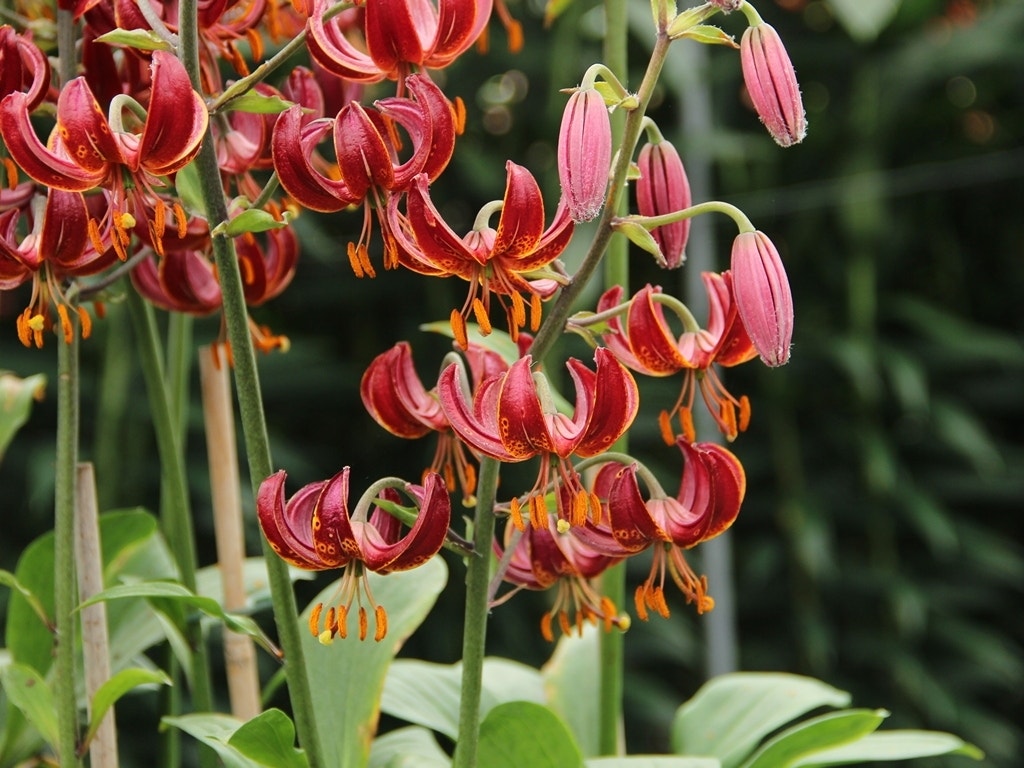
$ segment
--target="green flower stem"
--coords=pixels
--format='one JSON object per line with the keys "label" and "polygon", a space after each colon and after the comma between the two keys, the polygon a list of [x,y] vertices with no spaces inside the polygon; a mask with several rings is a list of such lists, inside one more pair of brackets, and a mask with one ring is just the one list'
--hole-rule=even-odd
{"label": "green flower stem", "polygon": [[649,230],[665,225],[674,223],[708,213],[721,213],[727,215],[734,220],[740,233],[752,232],[757,230],[750,220],[740,209],[733,205],[722,201],[708,201],[672,213],[655,216],[646,216],[634,215],[623,217],[620,221],[638,224]]}
{"label": "green flower stem", "polygon": [[[162,471],[163,509],[163,529],[179,570],[180,582],[191,591],[195,592],[197,563],[187,481],[177,427],[167,391],[154,310],[134,289],[127,290],[127,302],[135,330],[140,362],[146,385]],[[193,708],[198,711],[212,711],[214,707],[208,653],[200,622],[188,622],[186,636],[190,646],[190,654]],[[203,766],[216,766],[216,757],[212,750],[204,749],[200,754]]]}
{"label": "green flower stem", "polygon": [[[623,706],[624,668],[624,632],[601,632],[599,638],[599,694],[598,713],[599,753],[603,755],[617,755],[623,750],[620,738]],[[605,60],[609,68],[624,82],[628,82],[628,8],[625,0],[605,0],[606,30],[603,47]],[[628,241],[621,237],[610,240],[604,263],[604,288],[620,285],[628,295],[629,280]],[[623,605],[626,592],[626,570],[624,561],[607,569],[601,576],[601,590],[617,609]],[[634,136],[628,144],[624,141],[625,121],[622,109],[612,114],[613,146],[620,147],[619,153],[629,159],[644,122],[642,114]],[[620,193],[617,200],[607,202],[620,214],[628,213],[628,198]],[[613,447],[620,451],[628,451],[628,436],[622,435]]]}
{"label": "green flower stem", "polygon": [[[73,682],[76,678],[75,630],[77,595],[74,559],[74,533],[80,412],[79,389],[79,323],[74,311],[68,313],[72,331],[70,343],[58,340],[57,418],[55,482],[54,538],[54,624],[56,643],[53,679]],[[80,765],[77,753],[78,734],[76,688],[72,683],[54,686],[58,726],[58,742],[55,746],[58,752],[61,768],[67,768]],[[58,66],[61,84],[66,83],[75,76],[75,24],[70,11],[57,9]]]}
{"label": "green flower stem", "polygon": [[473,532],[475,554],[467,559],[466,590],[459,727],[459,735],[453,759],[453,768],[476,768],[480,725],[479,713],[482,690],[482,676],[489,605],[488,593],[492,544],[495,528],[494,505],[501,462],[485,456],[480,464]]}
{"label": "green flower stem", "polygon": [[[54,679],[68,681],[75,680],[75,628],[76,584],[74,553],[74,527],[79,410],[78,325],[74,313],[70,313],[73,330],[71,342],[58,341],[57,409],[58,413],[55,479],[55,531],[54,552],[55,562],[54,585],[56,652],[54,664]],[[76,694],[74,684],[54,685],[58,723],[58,751],[61,768],[80,765],[76,751],[78,734]]]}
{"label": "green flower stem", "polygon": [[[223,234],[210,238],[222,292],[224,318],[233,359],[236,390],[253,494],[257,495],[260,482],[272,473],[272,462],[253,344],[240,271],[233,240]],[[272,550],[265,537],[260,536],[267,568],[273,608],[280,644],[283,650],[290,699],[299,742],[305,752],[311,768],[322,766],[312,695],[305,664],[296,602],[287,566]],[[229,218],[212,136],[209,128],[196,161],[207,217],[212,229]],[[200,87],[197,11],[195,0],[183,0],[180,9],[181,57],[195,88]]]}
{"label": "green flower stem", "polygon": [[623,138],[612,170],[611,179],[603,213],[599,221],[594,237],[579,269],[554,302],[537,334],[531,347],[531,353],[535,359],[543,359],[551,350],[561,333],[576,301],[601,263],[613,234],[613,222],[618,217],[620,200],[625,187],[627,172],[632,159],[632,151],[635,147],[642,128],[644,113],[649,103],[664,63],[670,42],[665,33],[658,33],[649,63],[637,95],[638,107],[628,113],[625,123]]}
{"label": "green flower stem", "polygon": [[749,26],[757,26],[764,23],[756,9],[748,2],[743,2],[739,9],[747,19]]}

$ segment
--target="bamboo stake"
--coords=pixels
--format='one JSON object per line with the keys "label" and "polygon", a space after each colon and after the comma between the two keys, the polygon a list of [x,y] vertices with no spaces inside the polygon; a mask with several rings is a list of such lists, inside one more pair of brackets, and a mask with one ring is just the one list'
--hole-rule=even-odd
{"label": "bamboo stake", "polygon": [[[98,517],[96,487],[93,465],[87,462],[77,463],[76,480],[75,554],[80,601],[84,602],[104,589]],[[101,602],[81,609],[81,617],[87,709],[90,717],[93,697],[99,687],[111,677],[106,603]],[[94,768],[118,768],[118,751],[114,709],[110,708],[89,745],[90,765]]]}
{"label": "bamboo stake", "polygon": [[[222,580],[224,607],[228,612],[243,609],[246,604],[244,580],[245,547],[239,475],[230,383],[226,364],[219,360],[213,347],[207,346],[199,349],[199,364],[218,560]],[[236,717],[247,721],[261,713],[260,692],[254,644],[250,638],[224,629],[224,652],[231,710]]]}

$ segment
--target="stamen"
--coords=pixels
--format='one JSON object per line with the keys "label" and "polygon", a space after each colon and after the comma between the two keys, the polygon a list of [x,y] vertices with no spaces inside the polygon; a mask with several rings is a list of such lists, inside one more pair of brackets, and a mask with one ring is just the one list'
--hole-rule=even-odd
{"label": "stamen", "polygon": [[17,185],[18,181],[18,166],[8,157],[0,158],[6,177],[6,185],[8,189],[14,189]]}
{"label": "stamen", "polygon": [[347,639],[347,620],[349,607],[345,605],[338,606],[336,622],[336,628],[338,636],[342,639]]}
{"label": "stamen", "polygon": [[376,276],[375,271],[369,258],[368,251],[365,245],[361,244],[357,246],[356,250],[363,272],[371,278],[375,278]]}
{"label": "stamen", "polygon": [[648,621],[649,618],[646,606],[646,594],[647,584],[640,584],[636,589],[634,593],[634,602],[638,618],[643,621]]}
{"label": "stamen", "polygon": [[540,625],[541,633],[545,640],[552,643],[554,639],[552,629],[552,615],[550,612],[546,612],[541,619]]}
{"label": "stamen", "polygon": [[354,273],[357,278],[363,278],[365,275],[358,257],[355,244],[349,242],[347,248],[347,254],[350,265]]}
{"label": "stamen", "polygon": [[605,632],[610,632],[612,627],[615,623],[616,617],[616,607],[609,597],[603,596],[601,600],[601,608],[603,623],[603,628]]}
{"label": "stamen", "polygon": [[177,234],[179,239],[184,239],[187,233],[188,224],[186,212],[180,202],[175,201],[172,206],[172,209],[177,228]]}
{"label": "stamen", "polygon": [[468,349],[468,337],[464,318],[458,310],[453,309],[450,316],[450,323],[455,341],[462,350]]}
{"label": "stamen", "polygon": [[319,627],[321,614],[324,607],[322,603],[318,603],[313,608],[310,614],[308,626],[312,636],[317,637],[320,633]]}
{"label": "stamen", "polygon": [[73,326],[69,318],[67,307],[63,304],[57,304],[57,309],[63,334],[65,344],[70,345],[73,339]]}
{"label": "stamen", "polygon": [[749,399],[745,394],[739,398],[739,409],[740,413],[739,418],[739,423],[738,427],[741,432],[746,431],[749,425],[751,414],[751,408]]}
{"label": "stamen", "polygon": [[516,292],[511,293],[512,309],[512,320],[513,324],[517,329],[523,327],[526,322],[525,306],[522,296]]}
{"label": "stamen", "polygon": [[679,417],[682,429],[682,433],[688,443],[693,443],[696,438],[696,431],[693,419],[692,409],[688,408],[680,408]]}
{"label": "stamen", "polygon": [[540,295],[534,293],[531,297],[531,303],[530,326],[531,332],[536,333],[540,328],[542,316],[542,301]]}
{"label": "stamen", "polygon": [[359,631],[359,637],[360,641],[364,641],[367,635],[368,629],[368,619],[365,607],[360,606],[358,611]]}
{"label": "stamen", "polygon": [[455,131],[456,135],[461,135],[464,133],[466,120],[466,109],[465,104],[462,98],[457,96],[452,103],[452,109],[454,120]]}
{"label": "stamen", "polygon": [[166,218],[166,204],[158,198],[154,206],[154,218],[151,224],[151,230],[157,240],[162,239],[165,230]]}
{"label": "stamen", "polygon": [[90,315],[84,308],[79,306],[77,308],[77,312],[81,325],[81,339],[87,339],[90,337],[92,328],[92,321]]}
{"label": "stamen", "polygon": [[581,489],[574,495],[571,517],[571,524],[577,526],[581,526],[585,524],[587,516],[587,509],[589,502],[589,495],[585,490]]}
{"label": "stamen", "polygon": [[375,607],[376,631],[374,640],[379,642],[386,636],[388,627],[388,621],[386,612],[383,606],[379,605]]}
{"label": "stamen", "polygon": [[719,414],[723,429],[723,433],[727,440],[731,442],[738,436],[737,424],[735,408],[732,403],[722,401]]}
{"label": "stamen", "polygon": [[479,298],[474,298],[472,304],[472,308],[477,322],[483,335],[489,335],[492,331],[492,326],[486,310],[482,302]]}
{"label": "stamen", "polygon": [[547,528],[547,520],[548,512],[545,499],[543,495],[539,494],[531,497],[529,502],[531,525],[534,529]]}
{"label": "stamen", "polygon": [[658,418],[659,429],[664,443],[669,446],[675,445],[675,437],[671,423],[671,419],[667,411],[662,410]]}
{"label": "stamen", "polygon": [[525,531],[525,526],[521,510],[521,506],[517,498],[513,498],[510,503],[510,515],[512,523],[520,532]]}
{"label": "stamen", "polygon": [[101,237],[98,224],[94,218],[90,217],[87,223],[87,232],[90,240],[94,248],[98,254],[104,253],[106,249]]}
{"label": "stamen", "polygon": [[17,333],[19,340],[25,347],[29,348],[32,346],[31,329],[29,325],[29,317],[31,312],[31,308],[27,308],[16,318],[16,323]]}
{"label": "stamen", "polygon": [[563,609],[558,612],[558,622],[563,634],[569,635],[572,633],[572,629],[567,612]]}

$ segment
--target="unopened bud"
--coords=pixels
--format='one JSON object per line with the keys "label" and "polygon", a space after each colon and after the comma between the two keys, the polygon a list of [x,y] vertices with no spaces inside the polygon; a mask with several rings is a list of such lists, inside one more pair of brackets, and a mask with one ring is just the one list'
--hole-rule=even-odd
{"label": "unopened bud", "polygon": [[566,106],[561,123],[558,146],[558,168],[563,197],[573,221],[580,222],[592,220],[599,214],[605,198],[612,152],[612,139],[610,117],[603,97],[596,88],[591,87],[572,93]]}
{"label": "unopened bud", "polygon": [[759,231],[743,232],[736,237],[732,248],[731,271],[734,294],[740,318],[756,350],[764,363],[772,367],[782,366],[789,360],[794,318],[792,295],[788,279],[778,251],[766,235]]}
{"label": "unopened bud", "polygon": [[774,28],[764,22],[747,28],[741,40],[740,51],[744,81],[756,111],[770,134],[780,146],[787,147],[802,141],[806,133],[807,123],[799,88],[794,69],[780,37]]}

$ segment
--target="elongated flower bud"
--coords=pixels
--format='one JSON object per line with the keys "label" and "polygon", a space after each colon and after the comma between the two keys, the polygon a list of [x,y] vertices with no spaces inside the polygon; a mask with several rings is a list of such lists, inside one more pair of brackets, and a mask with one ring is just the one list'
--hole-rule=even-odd
{"label": "elongated flower bud", "polygon": [[602,96],[595,88],[574,91],[568,100],[561,123],[558,147],[558,167],[562,193],[572,220],[576,222],[589,221],[598,215],[604,202],[612,153],[612,141],[610,117]]}
{"label": "elongated flower bud", "polygon": [[788,279],[779,253],[767,236],[759,231],[741,233],[736,238],[732,247],[731,270],[734,294],[740,318],[762,361],[770,367],[782,366],[789,360],[794,318],[793,301]]}
{"label": "elongated flower bud", "polygon": [[780,146],[787,147],[802,141],[806,133],[806,118],[798,84],[793,66],[780,37],[774,28],[764,22],[747,28],[741,40],[740,51],[744,81],[756,111],[770,134]]}
{"label": "elongated flower bud", "polygon": [[[642,148],[638,158],[640,177],[636,184],[638,210],[642,216],[656,216],[681,210],[691,206],[691,195],[688,181],[681,158],[672,144],[665,140],[646,144]],[[687,219],[655,228],[651,233],[661,250],[668,268],[678,268],[686,258],[684,252],[691,222]]]}

